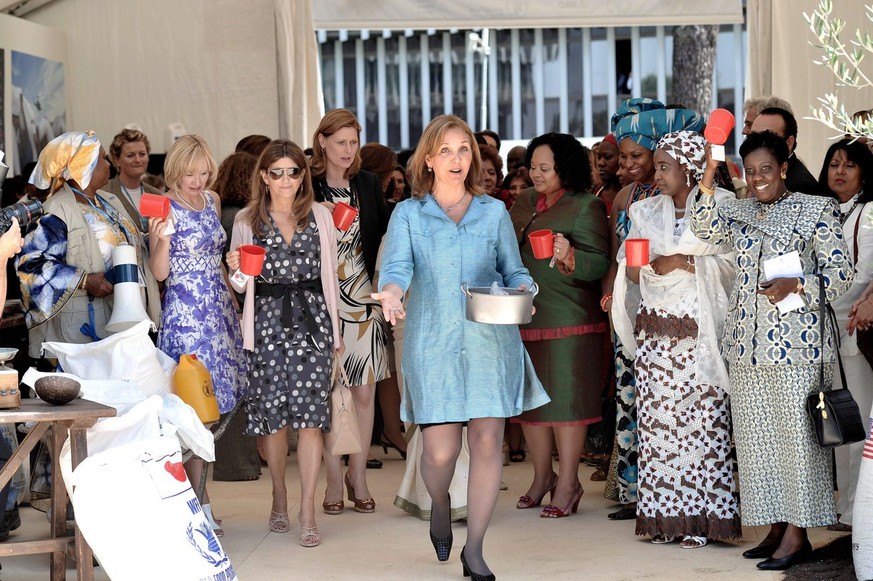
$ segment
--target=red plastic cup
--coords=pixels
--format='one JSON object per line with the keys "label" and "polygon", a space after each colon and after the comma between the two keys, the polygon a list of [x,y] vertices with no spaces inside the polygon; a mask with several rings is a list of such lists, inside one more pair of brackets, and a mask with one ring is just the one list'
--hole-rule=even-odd
{"label": "red plastic cup", "polygon": [[728,110],[719,108],[714,110],[710,115],[704,132],[704,136],[709,143],[716,145],[723,145],[728,139],[735,125],[735,119],[732,113]]}
{"label": "red plastic cup", "polygon": [[347,231],[351,226],[355,218],[358,214],[358,210],[343,202],[338,202],[335,206],[333,213],[333,219],[336,227],[343,231]]}
{"label": "red plastic cup", "polygon": [[538,259],[552,258],[554,251],[554,235],[552,229],[533,231],[528,235],[534,257]]}
{"label": "red plastic cup", "polygon": [[239,270],[244,274],[250,276],[257,276],[261,274],[266,252],[264,248],[254,245],[243,245],[238,248],[240,255],[240,265]]}
{"label": "red plastic cup", "polygon": [[626,266],[636,268],[645,266],[649,264],[649,239],[626,239],[624,243],[626,256]]}
{"label": "red plastic cup", "polygon": [[147,218],[152,217],[157,217],[163,219],[168,217],[171,208],[170,199],[164,196],[147,193],[143,193],[140,202],[139,207],[140,215]]}

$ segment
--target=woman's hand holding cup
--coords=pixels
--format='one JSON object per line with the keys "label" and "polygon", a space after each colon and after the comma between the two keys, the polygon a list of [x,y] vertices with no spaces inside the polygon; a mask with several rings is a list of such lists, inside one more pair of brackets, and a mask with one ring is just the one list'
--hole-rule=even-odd
{"label": "woman's hand holding cup", "polygon": [[166,232],[166,231],[170,224],[169,219],[164,219],[156,217],[152,217],[148,219],[149,229],[149,235],[161,241],[168,241],[170,238],[170,234]]}
{"label": "woman's hand holding cup", "polygon": [[226,262],[228,267],[231,272],[233,272],[239,269],[240,261],[240,253],[237,249],[226,254]]}

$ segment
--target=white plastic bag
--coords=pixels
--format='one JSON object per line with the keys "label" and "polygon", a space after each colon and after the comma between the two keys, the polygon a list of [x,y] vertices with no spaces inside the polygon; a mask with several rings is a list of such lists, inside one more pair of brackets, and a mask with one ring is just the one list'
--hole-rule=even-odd
{"label": "white plastic bag", "polygon": [[151,325],[151,321],[143,321],[129,329],[112,335],[100,341],[86,344],[78,344],[55,342],[43,342],[42,349],[56,355],[64,371],[88,380],[129,380],[135,382],[146,398],[152,395],[164,395],[171,392],[172,384],[170,379],[173,368],[166,363],[168,357],[155,347],[148,335]]}
{"label": "white plastic bag", "polygon": [[[137,442],[150,441],[163,436],[175,436],[174,430],[165,430],[160,421],[160,411],[162,407],[162,398],[153,396],[135,406],[125,414],[114,417],[102,418],[86,431],[88,451],[90,456],[118,447]],[[68,495],[72,496],[72,470],[70,441],[68,437],[62,448],[59,460],[61,469]]]}
{"label": "white plastic bag", "polygon": [[208,462],[215,462],[215,443],[213,434],[200,420],[195,410],[176,395],[169,394],[163,397],[163,405],[160,411],[160,417],[163,423],[172,425],[178,430],[177,434],[182,443],[199,457]]}
{"label": "white plastic bag", "polygon": [[118,581],[169,579],[176,581],[200,581],[205,579],[227,581],[238,579],[230,561],[208,523],[184,471],[178,441],[174,438],[160,437],[131,443],[90,456],[78,466],[72,476],[75,491],[72,497],[77,524],[109,578]]}
{"label": "white plastic bag", "polygon": [[854,500],[852,523],[852,541],[854,566],[857,579],[863,581],[873,579],[873,408],[868,417],[868,436],[865,442]]}

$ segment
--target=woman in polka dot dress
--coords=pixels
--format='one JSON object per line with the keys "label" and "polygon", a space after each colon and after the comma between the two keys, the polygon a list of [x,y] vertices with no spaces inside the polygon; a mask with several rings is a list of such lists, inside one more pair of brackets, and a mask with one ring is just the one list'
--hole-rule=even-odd
{"label": "woman in polka dot dress", "polygon": [[[263,247],[266,253],[262,274],[242,283],[231,281],[239,292],[246,292],[243,319],[243,344],[249,355],[249,385],[246,405],[247,433],[259,437],[261,450],[268,464],[273,486],[272,509],[269,525],[271,531],[281,533],[289,530],[285,476],[289,426],[298,431],[298,463],[301,481],[300,544],[305,547],[318,546],[320,538],[315,521],[315,490],[322,458],[322,432],[330,429],[330,379],[334,353],[343,351],[337,313],[338,283],[336,273],[336,246],[332,216],[322,205],[313,204],[313,191],[304,154],[298,146],[288,140],[277,140],[270,143],[261,155],[252,183],[252,202],[235,218],[231,249],[247,243]],[[227,254],[228,267],[236,271],[240,261],[239,250]]]}

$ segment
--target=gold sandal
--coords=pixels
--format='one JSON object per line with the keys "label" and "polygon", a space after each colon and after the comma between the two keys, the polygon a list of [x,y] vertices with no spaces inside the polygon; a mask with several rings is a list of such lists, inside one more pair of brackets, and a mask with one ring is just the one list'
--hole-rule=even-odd
{"label": "gold sandal", "polygon": [[269,530],[276,533],[287,533],[290,529],[290,522],[287,512],[279,513],[272,510],[269,521]]}

